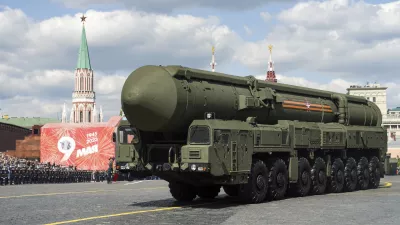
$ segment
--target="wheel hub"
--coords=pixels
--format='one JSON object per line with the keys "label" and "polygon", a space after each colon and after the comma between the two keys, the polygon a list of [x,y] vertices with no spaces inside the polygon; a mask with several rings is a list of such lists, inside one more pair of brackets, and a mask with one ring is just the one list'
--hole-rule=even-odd
{"label": "wheel hub", "polygon": [[340,169],[337,173],[337,181],[341,183],[342,183],[343,178],[344,176],[342,171]]}
{"label": "wheel hub", "polygon": [[319,183],[324,183],[325,179],[325,175],[323,171],[319,171],[318,175],[319,181]]}
{"label": "wheel hub", "polygon": [[356,170],[352,170],[351,173],[351,177],[352,181],[356,181],[357,179],[357,175]]}
{"label": "wheel hub", "polygon": [[368,169],[364,169],[364,179],[367,179],[369,175],[369,173]]}
{"label": "wheel hub", "polygon": [[375,175],[376,179],[379,179],[380,177],[380,172],[378,168],[375,170]]}
{"label": "wheel hub", "polygon": [[258,175],[257,178],[257,180],[256,184],[258,189],[260,190],[264,189],[265,185],[265,183],[262,175]]}
{"label": "wheel hub", "polygon": [[277,185],[278,187],[282,187],[284,184],[284,178],[282,173],[279,173],[277,176]]}
{"label": "wheel hub", "polygon": [[308,182],[308,173],[305,171],[304,170],[301,176],[302,185],[303,184],[307,184]]}

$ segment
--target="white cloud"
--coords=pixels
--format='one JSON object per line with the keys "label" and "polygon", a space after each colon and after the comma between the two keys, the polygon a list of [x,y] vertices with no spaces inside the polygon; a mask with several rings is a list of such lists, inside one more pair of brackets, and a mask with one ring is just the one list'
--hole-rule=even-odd
{"label": "white cloud", "polygon": [[269,22],[272,17],[270,13],[266,12],[261,12],[260,15],[262,19],[266,22]]}
{"label": "white cloud", "polygon": [[[120,104],[120,91],[125,79],[131,71],[144,64],[178,64],[198,68],[209,69],[210,49],[212,45],[216,46],[219,68],[227,68],[235,72],[235,66],[241,67],[246,66],[254,73],[264,73],[267,67],[268,57],[268,44],[274,45],[273,58],[277,72],[281,74],[293,74],[297,70],[301,76],[307,76],[308,72],[319,73],[326,81],[314,82],[311,77],[277,76],[280,82],[342,92],[357,79],[361,83],[370,80],[383,80],[379,82],[389,87],[388,94],[389,108],[400,103],[400,94],[396,93],[399,87],[397,73],[400,69],[400,37],[400,3],[375,5],[359,2],[353,4],[344,0],[321,1],[302,2],[277,14],[277,24],[271,24],[265,39],[256,41],[247,41],[228,26],[220,23],[220,18],[215,16],[203,17],[187,15],[173,15],[126,10],[104,11],[105,12],[90,10],[84,13],[87,17],[86,30],[90,50],[92,66],[95,72],[95,88],[98,106],[102,104],[106,117],[119,112]],[[56,116],[55,112],[61,112],[63,102],[70,103],[73,86],[73,74],[76,63],[80,40],[81,26],[79,20],[80,14],[59,16],[40,21],[34,20],[18,9],[5,8],[0,10],[0,100],[1,112],[21,116]],[[218,5],[224,2],[186,1],[181,7],[194,7],[199,5],[217,8],[235,7]],[[252,30],[244,27],[245,31],[265,30],[264,23],[258,24],[248,20],[245,24],[251,24]],[[143,1],[132,1],[137,3],[139,8],[151,11],[152,6]],[[162,2],[157,7],[179,5],[181,0],[171,1],[167,4]],[[266,21],[271,20],[271,14],[264,12],[259,15]],[[88,0],[76,1],[80,4],[93,3]],[[246,4],[255,6],[258,1],[247,1]],[[243,75],[247,75],[251,71],[245,71]],[[101,4],[111,2],[104,0]]]}
{"label": "white cloud", "polygon": [[[208,50],[212,44],[216,46],[222,59],[228,59],[228,55],[233,53],[230,45],[241,41],[237,34],[224,25],[220,25],[219,19],[215,17],[204,18],[187,15],[171,16],[122,10],[107,12],[99,12],[90,10],[86,13],[87,17],[86,30],[93,67],[98,70],[115,70],[116,66],[121,70],[132,70],[140,65],[152,61],[158,64],[168,63],[195,66],[207,65],[207,61],[201,61],[204,56],[209,54]],[[26,69],[69,69],[75,66],[76,59],[80,41],[81,26],[79,22],[79,15],[56,17],[35,23],[19,10],[8,9],[0,13],[0,18],[7,17],[9,21],[0,23],[4,29],[0,29],[0,36],[5,37],[2,42],[0,60],[4,64],[18,68],[22,65]],[[182,56],[187,60],[182,61]],[[112,61],[118,61],[117,65]]]}
{"label": "white cloud", "polygon": [[269,52],[265,50],[267,43],[271,43],[275,46],[274,50],[274,60],[283,73],[295,69],[324,72],[335,72],[341,75],[350,75],[354,77],[369,79],[374,78],[383,78],[388,80],[393,78],[393,73],[400,70],[400,64],[398,60],[400,56],[400,27],[396,24],[400,24],[400,3],[393,4],[373,5],[361,1],[353,4],[348,0],[331,0],[323,2],[313,1],[299,3],[292,7],[278,14],[278,23],[267,36],[264,40],[256,42],[248,42],[240,47],[235,58],[249,67],[260,71],[267,67],[265,59]]}
{"label": "white cloud", "polygon": [[[225,25],[221,25],[217,17],[210,17],[206,18],[187,15],[172,16],[123,10],[104,12],[90,10],[86,12],[87,19],[86,30],[92,66],[95,72],[95,88],[98,105],[103,104],[106,116],[119,112],[120,106],[119,96],[122,85],[129,73],[138,67],[147,64],[178,64],[199,68],[208,67],[210,45],[215,45],[221,58],[219,64],[229,60],[229,55],[233,53],[232,45],[243,42],[239,36]],[[0,43],[0,107],[3,113],[14,114],[24,116],[31,116],[37,113],[41,116],[54,116],[53,110],[58,107],[60,112],[63,102],[70,103],[73,89],[73,74],[77,59],[81,33],[81,26],[79,22],[79,15],[66,15],[41,21],[34,21],[18,9],[4,8],[0,13],[0,35],[3,39]],[[43,105],[34,102],[43,100]]]}
{"label": "white cloud", "polygon": [[246,10],[251,9],[265,5],[272,2],[294,2],[299,0],[249,0],[245,1],[237,0],[220,0],[216,1],[204,0],[149,0],[145,1],[137,0],[73,0],[75,1],[67,0],[51,0],[54,2],[59,2],[64,4],[65,6],[73,8],[83,8],[92,6],[109,5],[113,5],[115,4],[122,5],[129,8],[134,8],[140,10],[150,11],[167,12],[173,11],[177,9],[190,8],[197,8],[201,7],[206,8],[212,8],[230,10]]}
{"label": "white cloud", "polygon": [[[11,116],[22,116],[26,117],[39,116],[47,116],[54,117],[59,114],[60,117],[63,104],[66,103],[67,111],[70,112],[71,104],[71,97],[73,89],[73,71],[61,70],[46,70],[44,71],[35,71],[27,73],[20,77],[11,77],[0,73],[0,103],[1,113]],[[94,90],[96,93],[96,102],[98,106],[103,106],[104,113],[108,116],[118,113],[120,108],[120,91],[126,78],[126,75],[114,74],[106,74],[99,72],[94,72],[95,82]]]}
{"label": "white cloud", "polygon": [[249,27],[245,25],[244,28],[247,35],[252,35],[252,31]]}

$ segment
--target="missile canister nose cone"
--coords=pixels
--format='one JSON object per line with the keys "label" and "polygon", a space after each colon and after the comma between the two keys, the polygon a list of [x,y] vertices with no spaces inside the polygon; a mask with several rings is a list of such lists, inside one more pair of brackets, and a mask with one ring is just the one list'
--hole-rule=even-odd
{"label": "missile canister nose cone", "polygon": [[174,113],[177,106],[177,89],[171,75],[162,67],[154,66],[143,66],[132,72],[126,80],[123,86],[121,96],[121,103],[126,117],[131,124],[144,131],[156,131],[161,130],[167,125]]}

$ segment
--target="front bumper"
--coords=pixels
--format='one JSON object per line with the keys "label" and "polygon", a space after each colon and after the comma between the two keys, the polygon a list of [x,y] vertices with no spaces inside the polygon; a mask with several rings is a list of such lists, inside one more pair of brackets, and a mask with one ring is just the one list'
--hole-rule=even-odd
{"label": "front bumper", "polygon": [[201,172],[205,173],[210,172],[211,168],[209,163],[195,163],[191,162],[193,163],[179,163],[181,164],[175,163],[150,163],[146,165],[146,169],[156,172],[190,172]]}
{"label": "front bumper", "polygon": [[116,170],[125,171],[142,171],[146,170],[146,168],[137,163],[133,162],[118,162],[116,165]]}

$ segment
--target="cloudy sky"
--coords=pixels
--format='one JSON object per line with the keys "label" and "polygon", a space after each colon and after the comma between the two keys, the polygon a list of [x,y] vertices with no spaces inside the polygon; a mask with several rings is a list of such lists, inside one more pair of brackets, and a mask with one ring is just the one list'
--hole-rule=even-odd
{"label": "cloudy sky", "polygon": [[203,69],[209,69],[212,45],[216,46],[217,71],[242,76],[251,74],[264,78],[268,60],[268,44],[274,45],[273,58],[279,82],[336,91],[345,93],[348,86],[355,84],[364,85],[368,82],[377,82],[388,87],[388,108],[400,106],[400,95],[398,91],[400,64],[400,1],[378,0],[338,0],[316,1],[290,0],[217,0],[65,0],[0,0],[0,113],[12,116],[58,117],[65,102],[70,109],[73,86],[73,74],[77,60],[82,26],[79,18],[84,12],[87,17],[86,30],[92,65],[95,75],[95,88],[98,106],[102,104],[106,119],[119,112],[121,87],[128,74],[138,67],[147,64],[176,64]]}

